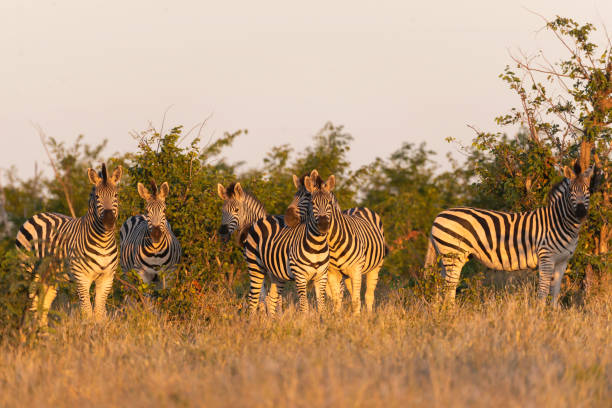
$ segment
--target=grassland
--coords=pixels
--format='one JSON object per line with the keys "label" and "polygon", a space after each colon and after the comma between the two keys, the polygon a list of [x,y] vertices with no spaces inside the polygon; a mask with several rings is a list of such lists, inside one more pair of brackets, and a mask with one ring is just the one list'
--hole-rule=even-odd
{"label": "grassland", "polygon": [[609,406],[612,402],[612,297],[603,294],[588,300],[584,305],[555,310],[537,306],[531,286],[519,290],[488,295],[482,301],[461,303],[453,308],[445,308],[403,291],[384,291],[375,314],[358,317],[331,313],[299,315],[290,303],[281,317],[271,320],[261,316],[251,320],[236,311],[237,300],[227,293],[206,295],[191,317],[173,321],[163,314],[134,304],[115,310],[106,324],[85,323],[74,313],[68,313],[46,338],[24,345],[5,332],[0,357],[0,407],[144,406],[323,407],[487,406],[504,407],[543,406],[560,407]]}

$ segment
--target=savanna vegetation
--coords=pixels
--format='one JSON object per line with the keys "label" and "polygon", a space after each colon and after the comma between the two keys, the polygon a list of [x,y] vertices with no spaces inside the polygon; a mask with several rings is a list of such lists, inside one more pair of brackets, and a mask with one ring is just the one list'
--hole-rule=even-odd
{"label": "savanna vegetation", "polygon": [[[556,62],[518,55],[500,76],[517,95],[518,107],[496,118],[497,125],[508,126],[508,132],[492,133],[476,129],[473,144],[460,147],[463,161],[439,157],[424,144],[403,143],[390,156],[357,168],[348,161],[352,137],[342,126],[327,122],[313,137],[310,147],[300,152],[285,144],[273,148],[256,168],[249,169],[226,158],[224,150],[249,138],[247,130],[234,131],[208,143],[178,125],[168,131],[149,129],[133,136],[137,146],[132,153],[108,153],[105,141],[90,147],[79,136],[72,145],[45,140],[55,170],[50,178],[40,172],[26,181],[9,169],[0,192],[0,332],[3,351],[0,360],[0,406],[71,405],[299,406],[460,405],[512,406],[537,405],[585,406],[604,405],[612,400],[612,305],[608,246],[611,238],[610,161],[612,110],[612,58],[610,45],[590,42],[595,26],[557,17],[545,26],[567,49],[566,58]],[[239,246],[216,239],[221,205],[215,186],[237,180],[262,201],[270,214],[282,213],[294,194],[291,174],[302,174],[315,168],[325,177],[334,173],[338,182],[335,192],[342,207],[368,206],[382,215],[390,253],[381,272],[375,314],[354,318],[349,313],[300,316],[294,309],[295,295],[287,289],[286,311],[275,321],[259,315],[250,320],[243,311],[248,282]],[[171,184],[166,214],[183,248],[183,258],[177,270],[164,277],[165,286],[143,284],[132,271],[118,271],[108,307],[111,318],[97,326],[80,320],[71,284],[58,279],[61,291],[50,316],[52,323],[47,337],[22,339],[17,333],[31,278],[19,267],[13,247],[16,230],[30,216],[43,210],[80,215],[86,212],[89,188],[85,170],[102,162],[125,168],[121,183],[119,223],[144,209],[135,184],[153,179]],[[439,276],[425,273],[422,267],[431,220],[444,208],[462,205],[521,212],[545,204],[548,191],[561,177],[559,169],[576,161],[599,168],[592,184],[591,209],[563,285],[562,309],[554,311],[536,304],[534,290],[535,272],[497,273],[470,262],[464,269],[456,307],[447,310],[438,301]]]}

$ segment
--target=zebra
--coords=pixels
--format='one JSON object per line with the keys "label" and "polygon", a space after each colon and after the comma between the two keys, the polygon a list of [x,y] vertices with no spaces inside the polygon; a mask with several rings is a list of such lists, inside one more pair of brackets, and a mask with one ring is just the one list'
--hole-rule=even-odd
{"label": "zebra", "polygon": [[563,168],[564,179],[552,188],[548,196],[548,205],[528,212],[512,213],[465,207],[453,208],[441,212],[435,217],[431,231],[425,266],[428,267],[434,264],[438,253],[446,287],[445,300],[454,302],[457,286],[462,268],[471,255],[490,269],[510,271],[539,268],[538,298],[545,303],[552,286],[552,305],[557,308],[561,283],[567,265],[577,246],[579,231],[585,220],[588,212],[590,191],[590,181],[594,171],[594,165],[583,172],[577,160],[573,170],[566,166]]}
{"label": "zebra", "polygon": [[227,242],[234,231],[239,231],[238,240],[242,244],[251,225],[256,221],[268,215],[262,203],[253,195],[243,190],[239,182],[229,184],[226,189],[222,184],[217,184],[217,190],[219,197],[223,200],[221,225],[218,231],[219,235],[223,241]]}
{"label": "zebra", "polygon": [[[335,178],[332,174],[326,183],[317,173],[311,176],[314,182],[312,194],[312,201],[322,206],[327,206],[330,210],[331,214],[328,237],[330,260],[328,275],[329,292],[333,301],[335,310],[339,310],[341,303],[341,283],[344,278],[351,298],[353,314],[360,315],[361,305],[361,285],[362,275],[366,275],[366,291],[365,295],[366,311],[373,312],[374,294],[378,279],[378,275],[383,263],[384,258],[388,251],[385,241],[383,224],[380,216],[375,212],[367,208],[352,208],[346,211],[341,211],[337,198],[332,192],[335,182]],[[298,222],[297,217],[286,214],[286,219],[289,226],[295,226]]]}
{"label": "zebra", "polygon": [[[243,248],[247,233],[250,227],[256,220],[269,216],[263,205],[254,195],[243,190],[240,182],[229,183],[227,189],[221,184],[217,184],[217,190],[219,197],[223,200],[221,225],[218,230],[218,234],[223,242],[228,242],[232,234],[238,230],[238,241]],[[263,304],[266,304],[266,297],[267,293],[265,285],[262,284],[260,296],[260,305],[263,310]]]}
{"label": "zebra", "polygon": [[[281,216],[268,216],[258,220],[249,228],[244,241],[244,253],[250,280],[250,286],[248,298],[248,308],[251,313],[256,309],[266,272],[271,280],[268,311],[272,316],[276,313],[278,302],[285,284],[291,280],[295,280],[298,294],[300,312],[308,311],[308,302],[306,294],[308,280],[314,281],[318,310],[323,310],[325,302],[325,289],[327,282],[327,271],[329,263],[329,253],[327,241],[331,208],[319,205],[311,200],[311,193],[315,187],[311,177],[317,172],[313,171],[310,176],[297,177],[293,174],[293,182],[298,191],[290,205],[291,215],[303,221],[293,228],[288,228]],[[330,184],[325,184],[325,188],[329,188]]]}
{"label": "zebra", "polygon": [[166,271],[175,269],[181,257],[181,245],[173,232],[165,214],[166,205],[165,201],[169,193],[169,186],[166,181],[158,188],[156,182],[151,180],[151,192],[141,183],[137,183],[137,189],[140,196],[146,203],[146,213],[130,217],[125,221],[120,230],[120,264],[123,271],[134,269],[145,283],[150,283],[158,279],[158,273],[162,270]]}
{"label": "zebra", "polygon": [[[62,214],[46,212],[37,214],[28,219],[20,228],[16,237],[16,246],[25,268],[33,274],[34,282],[31,286],[29,296],[31,300],[29,310],[33,312],[41,308],[41,315],[38,322],[41,327],[47,327],[47,314],[57,293],[56,284],[43,278],[30,261],[32,257],[38,261],[50,257],[61,263],[52,264],[52,273],[58,274],[63,262],[67,267],[66,275],[76,282],[82,316],[89,318],[94,317],[97,321],[106,317],[105,303],[113,282],[114,275],[118,265],[119,254],[115,234],[115,225],[118,213],[118,200],[117,187],[122,175],[122,167],[118,166],[109,177],[106,167],[103,163],[100,173],[90,168],[87,171],[89,181],[93,186],[90,194],[87,214],[76,219]],[[95,281],[95,301],[93,313],[89,290]],[[38,293],[42,294],[42,302],[39,304]],[[36,283],[40,283],[40,290],[36,289]]]}
{"label": "zebra", "polygon": [[[238,231],[237,240],[242,246],[250,226],[256,221],[269,215],[263,205],[253,194],[242,189],[240,182],[230,183],[226,189],[222,184],[217,184],[217,190],[219,197],[223,200],[221,225],[218,230],[218,234],[224,242],[227,242],[235,231]],[[262,285],[260,297],[260,304],[267,303],[266,298],[267,293],[265,285]],[[284,223],[284,215],[277,215],[280,221]],[[326,285],[326,295],[330,297],[329,287],[330,286]],[[305,216],[301,214],[302,221]]]}

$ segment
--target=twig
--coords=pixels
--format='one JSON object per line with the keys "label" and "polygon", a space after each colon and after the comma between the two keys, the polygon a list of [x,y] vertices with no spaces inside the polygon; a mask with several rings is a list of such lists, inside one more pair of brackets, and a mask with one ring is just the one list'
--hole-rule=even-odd
{"label": "twig", "polygon": [[138,289],[129,283],[130,282],[125,281],[118,276],[115,276],[115,280],[116,279],[123,285],[128,288],[133,290],[139,297],[144,306],[145,305],[146,305],[145,299],[144,298]]}
{"label": "twig", "polygon": [[62,185],[65,195],[66,200],[72,217],[76,219],[76,217],[72,203],[70,199],[68,187],[65,181],[60,175],[52,156],[49,151],[46,141],[46,136],[42,129],[39,125],[32,123],[32,125],[37,129],[42,144],[50,161],[52,167],[54,171],[57,181]]}
{"label": "twig", "polygon": [[206,125],[210,118],[212,118],[213,114],[214,113],[210,113],[202,122],[195,125],[186,133],[183,136],[179,141],[178,144],[181,144],[191,133],[195,128],[199,127],[196,137],[200,137],[202,129]]}
{"label": "twig", "polygon": [[162,120],[161,127],[159,132],[160,136],[164,137],[163,136],[163,129],[165,124],[166,116],[168,112],[173,106],[174,105],[169,105],[164,112]]}

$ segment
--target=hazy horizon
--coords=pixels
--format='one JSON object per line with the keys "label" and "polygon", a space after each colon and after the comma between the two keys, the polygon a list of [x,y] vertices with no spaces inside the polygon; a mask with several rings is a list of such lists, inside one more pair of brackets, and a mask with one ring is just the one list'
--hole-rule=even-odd
{"label": "hazy horizon", "polygon": [[129,133],[146,129],[150,121],[158,128],[167,109],[165,128],[181,124],[187,129],[209,117],[203,132],[204,140],[240,129],[248,129],[249,135],[241,137],[223,154],[231,162],[246,161],[244,169],[259,165],[271,147],[287,143],[298,149],[306,147],[315,133],[328,121],[342,125],[355,138],[349,156],[354,167],[388,156],[405,142],[426,142],[442,162],[446,153],[458,149],[444,140],[449,136],[468,144],[475,134],[466,124],[495,131],[494,117],[517,105],[518,100],[497,77],[510,62],[509,50],[523,50],[531,55],[541,49],[553,60],[561,54],[557,42],[542,28],[544,24],[530,9],[552,19],[556,14],[595,24],[601,39],[603,23],[612,20],[612,2],[535,1],[501,6],[487,1],[419,4],[391,1],[356,6],[353,2],[316,2],[297,6],[282,2],[214,4],[184,2],[170,7],[161,2],[78,2],[73,0],[41,5],[35,1],[9,1],[0,5],[0,21],[6,34],[0,39],[6,62],[0,69],[3,80],[0,114],[3,129],[0,170],[15,166],[21,178],[32,176],[35,160],[41,168],[48,169],[47,159],[33,123],[39,125],[47,135],[71,144],[80,133],[93,145],[107,137],[109,142],[104,156],[137,149]]}

